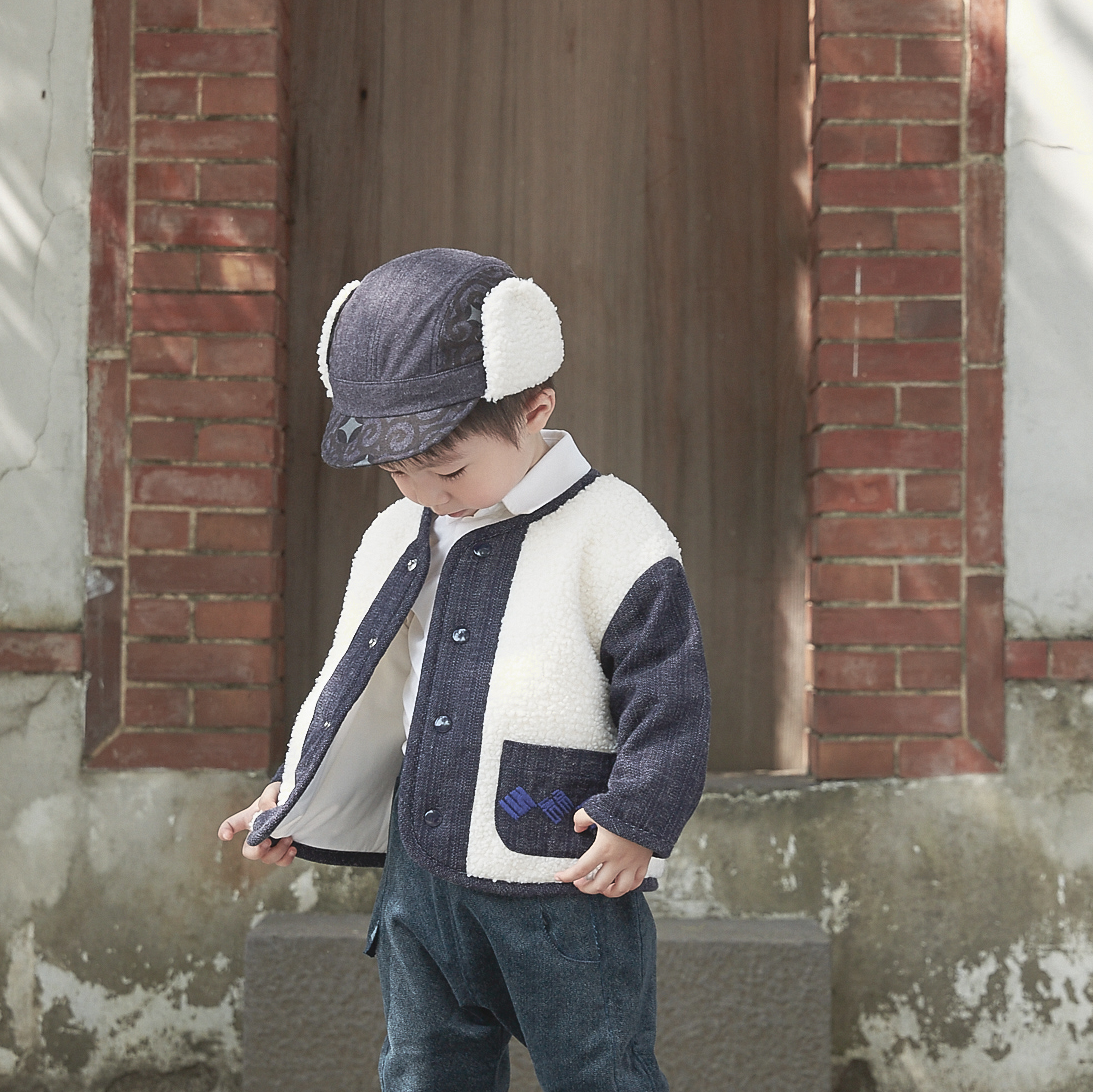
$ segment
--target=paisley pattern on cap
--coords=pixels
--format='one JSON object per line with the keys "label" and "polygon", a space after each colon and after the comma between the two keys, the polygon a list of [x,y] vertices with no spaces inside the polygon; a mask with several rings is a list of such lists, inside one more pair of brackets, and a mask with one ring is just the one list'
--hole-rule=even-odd
{"label": "paisley pattern on cap", "polygon": [[484,297],[495,286],[496,280],[477,276],[461,287],[452,301],[452,309],[441,331],[439,341],[450,348],[452,365],[458,367],[482,360],[483,356],[481,311]]}
{"label": "paisley pattern on cap", "polygon": [[448,435],[469,413],[476,401],[400,417],[380,418],[361,418],[333,412],[327,425],[322,444],[322,458],[329,465],[340,468],[360,467],[398,461],[421,454]]}

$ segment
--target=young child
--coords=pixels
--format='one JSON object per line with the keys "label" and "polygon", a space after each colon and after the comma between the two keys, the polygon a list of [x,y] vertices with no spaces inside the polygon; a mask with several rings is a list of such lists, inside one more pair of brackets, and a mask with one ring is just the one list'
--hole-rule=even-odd
{"label": "young child", "polygon": [[294,859],[385,867],[370,926],[368,953],[378,956],[387,1025],[379,1072],[384,1092],[506,1090],[509,1037],[527,1044],[544,1091],[667,1089],[655,1059],[655,929],[645,899],[701,793],[708,740],[709,693],[698,623],[673,536],[651,506],[634,488],[590,468],[568,433],[545,430],[556,401],[550,380],[563,358],[557,311],[544,292],[498,259],[438,248],[397,258],[341,290],[326,316],[319,348],[320,372],[334,404],[321,447],[325,462],[338,467],[382,465],[405,495],[371,524],[356,553],[334,642],[319,678],[296,718],[285,763],[259,799],[220,826],[222,840],[249,829],[244,856],[282,866]]}

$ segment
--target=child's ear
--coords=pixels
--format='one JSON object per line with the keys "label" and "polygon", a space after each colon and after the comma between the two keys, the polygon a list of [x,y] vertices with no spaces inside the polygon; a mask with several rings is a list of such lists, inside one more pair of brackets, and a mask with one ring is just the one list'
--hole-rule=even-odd
{"label": "child's ear", "polygon": [[530,433],[538,432],[544,428],[553,412],[556,404],[556,396],[554,390],[550,388],[546,388],[539,392],[535,396],[527,405],[525,411],[527,428]]}

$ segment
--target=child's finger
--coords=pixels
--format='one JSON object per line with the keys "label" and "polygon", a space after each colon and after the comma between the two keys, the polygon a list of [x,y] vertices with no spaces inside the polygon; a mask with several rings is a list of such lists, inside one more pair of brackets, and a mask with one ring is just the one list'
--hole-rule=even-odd
{"label": "child's finger", "polygon": [[218,837],[225,841],[231,841],[236,834],[249,829],[248,811],[242,811],[225,819],[218,829]]}
{"label": "child's finger", "polygon": [[586,894],[601,894],[612,883],[619,870],[617,865],[610,861],[604,862],[574,882],[574,886]]}
{"label": "child's finger", "polygon": [[265,863],[277,865],[283,867],[292,863],[296,856],[297,851],[295,846],[291,843],[291,839],[286,838],[279,841],[264,858]]}
{"label": "child's finger", "polygon": [[567,869],[556,874],[556,878],[559,882],[571,883],[585,878],[603,862],[603,855],[602,850],[598,852],[594,844],[586,853]]}
{"label": "child's finger", "polygon": [[260,861],[265,859],[266,855],[272,848],[271,839],[267,839],[255,847],[245,842],[241,851],[243,856],[250,860]]}

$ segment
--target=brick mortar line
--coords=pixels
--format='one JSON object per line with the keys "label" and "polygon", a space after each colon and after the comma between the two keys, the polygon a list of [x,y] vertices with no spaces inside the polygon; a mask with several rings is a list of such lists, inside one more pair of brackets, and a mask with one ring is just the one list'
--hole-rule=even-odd
{"label": "brick mortar line", "polygon": [[[855,206],[823,205],[818,208],[818,214],[865,214],[880,213],[907,214],[926,213],[933,214],[954,215],[958,213],[960,206]],[[870,253],[863,248],[862,255]],[[957,340],[952,338],[943,340]]]}
{"label": "brick mortar line", "polygon": [[[964,293],[939,294],[934,293],[910,294],[905,292],[889,295],[866,294],[856,295],[820,293],[818,299],[822,301],[843,302],[882,303],[927,302],[954,302],[961,301],[964,297]],[[893,339],[869,339],[873,340],[895,340]],[[859,342],[866,339],[858,338]]]}
{"label": "brick mortar line", "polygon": [[138,25],[134,19],[134,34],[155,34],[167,36],[185,35],[248,37],[279,37],[279,27],[182,27],[159,24],[155,25]]}
{"label": "brick mortar line", "polygon": [[[280,161],[274,157],[263,157],[178,155],[174,156],[160,155],[133,155],[134,162],[138,164],[160,163],[165,164],[192,163],[196,165],[213,165],[236,166],[244,165],[271,166],[279,166]],[[141,203],[160,203],[156,200],[141,198]],[[167,203],[177,203],[166,198]]]}
{"label": "brick mortar line", "polygon": [[[851,346],[856,343],[872,347],[881,346],[938,345],[954,345],[958,343],[958,338],[944,338],[922,339],[889,337],[891,338],[824,338],[818,341],[817,345]],[[898,382],[896,379],[890,382]]]}
{"label": "brick mortar line", "polygon": [[[812,430],[812,435],[833,434],[838,432],[867,430],[885,432],[900,432],[907,431],[933,433],[955,433],[961,431],[961,426],[952,424],[924,425],[908,423],[904,424],[845,423],[834,422],[818,424]],[[915,470],[920,468],[903,466],[853,467],[858,470],[870,469],[883,470]],[[944,470],[958,470],[959,468],[931,467],[921,469]],[[956,389],[959,385],[951,382],[947,389]],[[815,469],[840,469],[836,467],[819,467]],[[860,388],[850,386],[849,389],[868,389],[864,386]],[[853,385],[853,380],[843,381]],[[896,384],[873,384],[883,386]]]}
{"label": "brick mortar line", "polygon": [[[277,115],[268,113],[262,114],[223,113],[213,114],[170,114],[142,113],[136,115],[136,122],[154,122],[168,124],[198,124],[228,122],[274,124],[280,126],[280,121]],[[234,79],[239,77],[224,77]]]}
{"label": "brick mortar line", "polygon": [[833,248],[827,249],[819,248],[816,253],[821,260],[828,257],[843,258],[866,261],[871,258],[888,259],[906,257],[961,257],[963,253],[959,250],[901,250],[897,248],[882,248],[855,250],[851,250],[844,248]]}
{"label": "brick mortar line", "polygon": [[[281,298],[281,294],[274,289],[218,288],[165,288],[140,286],[133,289],[134,294],[165,296],[221,296],[230,295],[252,297],[271,297]],[[180,250],[138,251],[134,250],[134,254],[139,253],[194,254],[199,256],[203,251]],[[247,257],[256,257],[268,252],[249,252],[236,250],[220,253],[237,254]],[[215,256],[216,252],[210,252]],[[932,297],[939,299],[943,297]]]}
{"label": "brick mortar line", "polygon": [[895,698],[908,696],[945,697],[958,697],[960,693],[960,688],[904,688],[877,690],[848,689],[815,686],[813,691],[817,694],[830,694],[851,697],[863,697]]}
{"label": "brick mortar line", "polygon": [[956,43],[963,41],[963,35],[953,32],[917,32],[897,31],[893,32],[877,31],[833,31],[820,34],[816,36],[817,41],[822,43],[825,39],[840,40],[863,39],[889,41],[900,41],[905,40]]}
{"label": "brick mortar line", "polygon": [[[261,596],[250,593],[242,593],[235,595],[228,593],[193,593],[170,592],[135,596],[138,601],[148,601],[193,604],[204,603],[225,603],[234,605],[240,603],[273,603],[277,601],[276,596],[272,595]],[[254,640],[263,640],[256,637]]]}
{"label": "brick mortar line", "polygon": [[[258,211],[280,212],[275,201],[260,202],[181,200],[161,200],[142,198],[135,202],[140,207],[190,208],[196,210],[202,210],[222,208],[231,209],[252,209]],[[161,244],[142,243],[138,246],[158,246],[167,247],[185,245],[165,243]],[[276,248],[265,247],[263,248],[250,248],[257,250],[276,250]],[[238,164],[242,165],[267,165],[265,164]],[[214,245],[210,245],[210,249],[218,249]],[[209,162],[201,160],[202,164]]]}
{"label": "brick mortar line", "polygon": [[[934,163],[898,163],[891,161],[880,163],[815,163],[814,176],[824,171],[959,171],[962,162],[954,160],[941,160]],[[915,118],[832,118],[823,120],[820,130],[831,121],[838,128],[852,129],[856,127],[871,126],[926,126],[926,122]],[[951,120],[940,120],[934,128],[944,128],[955,129],[959,123]]]}
{"label": "brick mortar line", "polygon": [[878,84],[876,83],[901,85],[914,84],[925,84],[929,85],[940,84],[948,85],[961,83],[962,77],[949,75],[909,75],[897,73],[833,73],[822,73],[820,79],[820,87],[825,83]]}
{"label": "brick mortar line", "polygon": [[[914,119],[881,117],[873,118],[845,117],[835,115],[821,119],[819,127],[830,126],[838,128],[912,126],[938,128],[956,128],[959,124],[958,118],[918,118]],[[921,167],[926,165],[918,162],[907,162],[899,165],[913,167]],[[945,164],[953,161],[940,161]]]}
{"label": "brick mortar line", "polygon": [[[235,70],[154,69],[142,69],[134,72],[132,78],[134,85],[137,80],[150,78],[167,79],[201,79],[205,78],[224,79],[272,79],[283,85],[279,72],[260,69],[250,70],[245,69]],[[139,115],[144,118],[150,115]]]}
{"label": "brick mortar line", "polygon": [[894,387],[910,387],[916,389],[930,389],[953,390],[960,388],[960,380],[906,379],[846,379],[820,380],[813,389],[842,389],[849,390],[872,389],[888,389]]}

